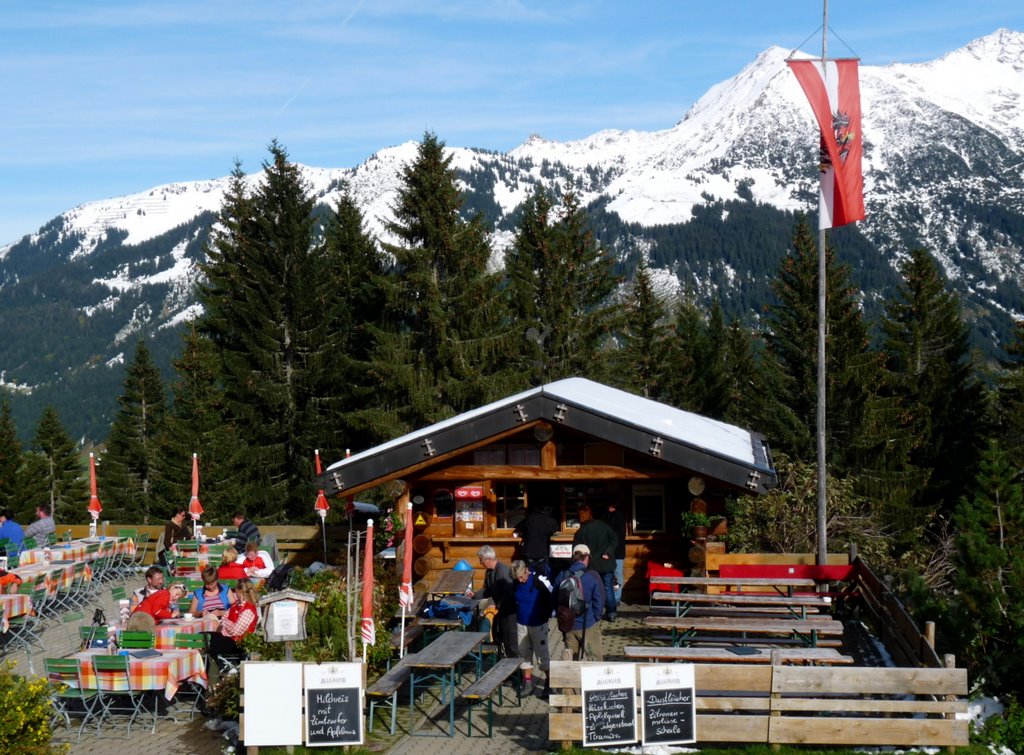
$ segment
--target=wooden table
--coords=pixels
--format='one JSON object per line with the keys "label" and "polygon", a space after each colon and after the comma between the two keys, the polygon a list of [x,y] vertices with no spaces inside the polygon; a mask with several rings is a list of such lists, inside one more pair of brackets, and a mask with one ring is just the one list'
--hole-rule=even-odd
{"label": "wooden table", "polygon": [[[165,699],[170,700],[174,697],[181,682],[188,680],[205,686],[207,680],[204,660],[200,652],[196,650],[162,650],[159,657],[141,659],[129,656],[129,682],[133,690],[164,690]],[[106,648],[92,648],[69,656],[81,661],[82,682],[87,689],[96,689],[97,685],[95,670],[92,661],[93,655],[109,653]]]}
{"label": "wooden table", "polygon": [[[19,566],[47,563],[52,560],[77,561],[91,561],[104,555],[134,555],[135,551],[134,539],[127,537],[110,537],[102,538],[98,537],[94,539],[89,538],[67,542],[58,542],[52,545],[23,551],[20,557]],[[89,545],[99,545],[99,548],[90,549]]]}
{"label": "wooden table", "polygon": [[688,647],[625,646],[624,652],[628,659],[699,663],[744,663],[769,664],[777,652],[780,663],[819,665],[849,665],[855,663],[852,656],[842,654],[834,648],[788,648],[782,649],[766,648],[755,654],[739,654],[732,652],[727,648],[717,647],[702,648]]}
{"label": "wooden table", "polygon": [[412,658],[409,662],[412,672],[409,679],[410,693],[410,733],[414,734],[415,696],[416,683],[431,680],[439,681],[442,686],[441,703],[449,702],[449,737],[455,737],[455,709],[456,670],[459,664],[469,656],[476,661],[477,677],[481,667],[480,646],[489,637],[487,632],[452,632],[439,637]]}
{"label": "wooden table", "polygon": [[[36,563],[17,567],[11,571],[21,577],[23,583],[29,583],[36,579],[39,575],[43,575],[45,588],[49,596],[55,595],[58,590],[67,590],[71,587],[74,577],[75,567],[77,562],[69,560],[56,560],[49,563]],[[85,565],[85,580],[90,582],[92,574],[91,566]]]}
{"label": "wooden table", "polygon": [[155,648],[159,650],[175,649],[175,636],[180,633],[188,634],[217,631],[220,621],[216,616],[211,615],[190,620],[180,619],[170,619],[159,622],[156,626],[154,632]]}
{"label": "wooden table", "polygon": [[9,630],[9,619],[33,613],[34,608],[31,596],[26,594],[5,594],[0,596],[0,632],[5,633]]}
{"label": "wooden table", "polygon": [[670,602],[674,604],[676,616],[686,616],[696,606],[712,606],[733,609],[737,612],[744,611],[763,612],[774,611],[797,618],[806,619],[810,612],[813,616],[820,608],[829,608],[831,604],[831,597],[823,595],[789,595],[730,592],[709,594],[696,592],[653,592],[652,599]]}
{"label": "wooden table", "polygon": [[[798,640],[811,647],[817,646],[820,637],[841,637],[844,630],[843,624],[837,620],[759,619],[702,618],[663,616],[651,616],[644,619],[645,626],[671,629],[673,633],[673,644],[701,641],[720,641],[742,643],[749,639],[746,635],[779,635]],[[727,639],[710,636],[699,636],[698,632],[730,632],[740,636]]]}
{"label": "wooden table", "polygon": [[442,597],[446,595],[465,595],[466,590],[470,588],[474,574],[473,570],[446,570],[429,591],[430,595],[436,597]]}

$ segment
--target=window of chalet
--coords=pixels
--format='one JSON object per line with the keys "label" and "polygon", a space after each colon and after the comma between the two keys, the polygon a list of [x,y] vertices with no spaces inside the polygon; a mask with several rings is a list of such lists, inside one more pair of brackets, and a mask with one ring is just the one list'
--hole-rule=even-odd
{"label": "window of chalet", "polygon": [[445,489],[438,489],[433,493],[434,513],[434,517],[445,518],[450,518],[453,516],[454,504],[454,497],[451,490]]}
{"label": "window of chalet", "polygon": [[660,484],[634,484],[633,489],[633,508],[632,531],[637,534],[661,533],[666,531],[665,500],[664,486]]}
{"label": "window of chalet", "polygon": [[473,455],[473,463],[478,466],[483,465],[539,466],[541,462],[540,448],[534,444],[497,444],[474,450]]}
{"label": "window of chalet", "polygon": [[525,488],[522,484],[514,483],[494,483],[495,501],[495,529],[514,529],[523,519],[526,513]]}

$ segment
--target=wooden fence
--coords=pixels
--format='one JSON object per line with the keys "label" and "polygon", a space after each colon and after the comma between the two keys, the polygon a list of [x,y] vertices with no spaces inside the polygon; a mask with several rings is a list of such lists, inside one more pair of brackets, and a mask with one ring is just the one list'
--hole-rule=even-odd
{"label": "wooden fence", "polygon": [[[694,664],[697,742],[864,746],[967,746],[969,739],[967,712],[967,673],[965,669],[921,669],[789,666],[774,664],[765,667],[734,664]],[[583,739],[583,728],[580,662],[552,661],[550,675],[549,739],[566,747]]]}
{"label": "wooden fence", "polygon": [[[280,561],[299,566],[307,566],[315,561],[323,561],[323,537],[321,527],[314,525],[306,526],[276,526],[260,527],[261,536],[275,535]],[[137,525],[112,523],[108,529],[108,535],[113,536],[123,529],[135,530],[150,536],[151,540],[146,555],[145,563],[152,563],[155,559],[156,539],[163,535],[164,525]],[[333,565],[339,563],[339,557],[343,557],[348,530],[347,526],[328,526],[326,530],[328,551],[328,562]],[[69,528],[74,539],[88,537],[89,525],[57,525],[57,535],[61,539]],[[214,528],[213,534],[219,534],[222,528]]]}

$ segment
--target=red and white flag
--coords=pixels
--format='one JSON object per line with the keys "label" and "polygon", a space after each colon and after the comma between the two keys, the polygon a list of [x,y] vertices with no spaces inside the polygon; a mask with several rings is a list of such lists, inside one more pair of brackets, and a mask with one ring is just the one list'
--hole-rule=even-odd
{"label": "red and white flag", "polygon": [[809,101],[819,126],[821,137],[820,167],[819,228],[823,229],[841,226],[864,218],[862,159],[863,152],[861,111],[857,59],[842,59],[832,60],[806,59],[787,61]]}
{"label": "red and white flag", "polygon": [[361,632],[361,637],[365,647],[372,646],[376,643],[375,625],[373,611],[373,589],[374,583],[373,560],[373,522],[371,518],[367,524],[364,552],[362,599]]}

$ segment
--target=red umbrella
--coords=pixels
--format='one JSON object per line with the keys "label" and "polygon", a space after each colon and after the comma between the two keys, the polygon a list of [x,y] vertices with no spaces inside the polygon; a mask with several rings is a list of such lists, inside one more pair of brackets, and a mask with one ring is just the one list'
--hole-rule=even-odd
{"label": "red umbrella", "polygon": [[413,548],[412,544],[413,534],[413,519],[412,512],[413,504],[407,501],[405,524],[404,546],[402,580],[400,585],[399,596],[402,612],[402,635],[400,656],[404,656],[404,644],[405,616],[408,609],[412,608],[413,600],[412,577],[412,562]]}
{"label": "red umbrella", "polygon": [[371,518],[367,524],[365,540],[362,597],[362,608],[361,635],[363,643],[363,660],[366,660],[368,647],[374,645],[376,641],[375,626],[373,615],[373,588],[374,584],[373,565],[373,522]]}
{"label": "red umbrella", "polygon": [[[327,564],[326,514],[330,508],[323,489],[319,489],[317,498],[314,505],[314,509],[321,519],[324,556],[324,563]],[[315,452],[315,470],[318,477],[322,474],[322,470],[320,457],[318,449]]]}
{"label": "red umbrella", "polygon": [[203,513],[203,509],[198,496],[199,490],[199,474],[197,454],[193,453],[192,462],[192,489],[188,512],[194,523],[194,535],[199,520]]}
{"label": "red umbrella", "polygon": [[90,462],[90,500],[88,506],[88,510],[95,523],[103,509],[97,493],[97,485],[95,469],[95,458],[92,452],[89,456]]}

